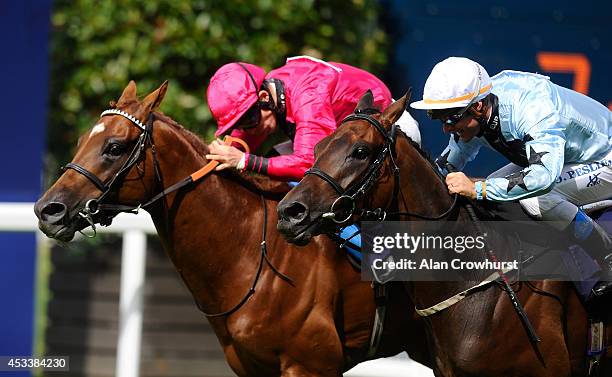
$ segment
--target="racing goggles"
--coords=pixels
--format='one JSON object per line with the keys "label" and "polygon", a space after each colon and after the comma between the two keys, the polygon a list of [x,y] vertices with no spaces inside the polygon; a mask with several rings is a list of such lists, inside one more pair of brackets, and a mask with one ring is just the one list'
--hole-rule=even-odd
{"label": "racing goggles", "polygon": [[252,107],[248,109],[236,123],[235,127],[239,129],[246,130],[254,128],[258,126],[261,118],[260,103],[258,100]]}
{"label": "racing goggles", "polygon": [[449,126],[455,126],[466,114],[468,109],[471,104],[471,102],[467,107],[463,108],[458,112],[452,112],[450,113],[447,111],[442,112],[438,110],[427,110],[427,114],[430,119],[437,119],[441,121],[444,125]]}

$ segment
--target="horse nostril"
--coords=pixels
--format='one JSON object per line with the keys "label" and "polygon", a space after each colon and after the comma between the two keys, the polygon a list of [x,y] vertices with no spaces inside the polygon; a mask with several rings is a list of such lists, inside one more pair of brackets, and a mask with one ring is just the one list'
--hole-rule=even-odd
{"label": "horse nostril", "polygon": [[52,224],[56,224],[62,221],[66,214],[67,210],[66,206],[60,202],[50,202],[43,207],[40,213],[40,218],[45,222]]}
{"label": "horse nostril", "polygon": [[283,213],[284,211],[284,217],[292,221],[297,222],[304,220],[308,214],[308,209],[305,205],[301,203],[296,201],[291,203],[291,204],[284,208]]}

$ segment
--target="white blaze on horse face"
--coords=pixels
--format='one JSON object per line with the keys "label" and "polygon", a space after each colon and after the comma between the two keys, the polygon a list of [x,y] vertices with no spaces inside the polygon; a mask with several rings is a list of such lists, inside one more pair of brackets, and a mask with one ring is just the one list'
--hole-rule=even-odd
{"label": "white blaze on horse face", "polygon": [[105,129],[105,125],[102,121],[101,123],[95,125],[90,133],[90,135],[88,136],[92,137],[96,134],[103,132]]}

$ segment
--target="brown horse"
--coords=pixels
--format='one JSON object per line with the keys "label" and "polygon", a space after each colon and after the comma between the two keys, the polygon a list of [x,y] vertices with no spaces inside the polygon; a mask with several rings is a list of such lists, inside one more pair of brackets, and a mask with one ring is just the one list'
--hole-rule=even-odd
{"label": "brown horse", "polygon": [[[354,211],[353,203],[359,208],[390,208],[392,204],[401,212],[448,221],[450,213],[455,220],[471,223],[464,207],[454,205],[445,185],[419,147],[405,137],[398,137],[391,142],[392,126],[407,106],[407,96],[391,105],[381,113],[369,115],[372,104],[371,96],[367,93],[360,102],[355,115],[350,117],[332,134],[316,146],[316,161],[312,170],[278,205],[279,217],[278,229],[284,233],[290,242],[305,244],[315,235],[334,231],[337,225],[331,219],[351,217],[358,221],[359,211]],[[587,315],[570,282],[538,281],[525,285],[516,293],[542,342],[534,346],[530,341],[507,295],[495,284],[488,284],[474,291],[464,299],[446,309],[426,317],[429,338],[434,347],[434,372],[439,376],[586,376]],[[413,300],[419,309],[428,308],[476,284],[465,282],[412,282],[407,284]],[[399,179],[394,179],[393,166],[399,167]],[[372,170],[372,166],[382,161],[379,172]],[[555,296],[538,294],[537,290],[549,292]],[[404,196],[402,201],[398,197],[398,191]],[[398,152],[393,158],[393,149]],[[348,196],[338,199],[343,193]]]}
{"label": "brown horse", "polygon": [[[64,241],[70,241],[76,232],[93,223],[109,223],[119,211],[129,211],[143,204],[151,215],[166,251],[202,311],[221,315],[209,315],[209,320],[217,335],[230,366],[239,376],[336,376],[367,358],[376,305],[370,284],[360,280],[360,274],[327,237],[315,238],[309,247],[303,249],[287,244],[275,230],[277,201],[288,189],[287,184],[233,173],[212,173],[196,183],[160,196],[162,190],[186,177],[206,164],[207,146],[199,138],[156,110],[164,98],[167,82],[140,102],[137,98],[135,82],[130,82],[117,103],[104,113],[93,128],[80,138],[76,155],[63,174],[35,205],[40,229],[48,236]],[[424,330],[403,288],[398,285],[390,291],[395,298],[387,310],[387,324],[376,357],[390,356],[405,350],[415,359],[425,363],[428,356]]]}

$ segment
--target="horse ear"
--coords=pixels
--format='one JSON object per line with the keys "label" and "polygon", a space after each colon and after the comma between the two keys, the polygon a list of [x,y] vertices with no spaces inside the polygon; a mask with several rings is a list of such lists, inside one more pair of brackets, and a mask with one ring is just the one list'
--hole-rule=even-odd
{"label": "horse ear", "polygon": [[142,108],[146,114],[157,109],[163,100],[167,90],[168,85],[168,81],[166,79],[161,85],[158,89],[146,96],[142,103]]}
{"label": "horse ear", "polygon": [[386,126],[389,126],[395,123],[403,114],[406,109],[410,99],[411,95],[411,88],[409,88],[405,95],[387,107],[383,112],[381,116],[381,123]]}
{"label": "horse ear", "polygon": [[132,80],[130,80],[130,81],[124,90],[122,94],[117,103],[117,107],[118,106],[124,105],[137,100],[137,92],[136,83]]}
{"label": "horse ear", "polygon": [[372,109],[374,106],[374,97],[372,92],[369,88],[361,98],[358,103],[355,109],[355,113],[356,113],[362,110],[368,109]]}

